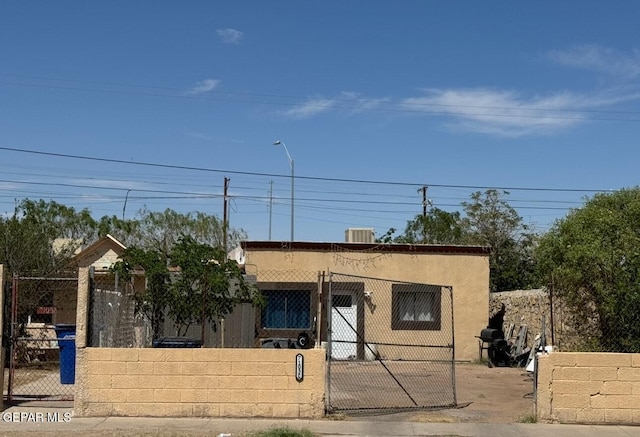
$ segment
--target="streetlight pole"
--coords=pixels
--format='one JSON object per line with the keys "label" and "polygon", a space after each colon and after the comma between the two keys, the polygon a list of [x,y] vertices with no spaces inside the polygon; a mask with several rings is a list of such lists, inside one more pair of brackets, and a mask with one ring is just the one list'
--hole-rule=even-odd
{"label": "streetlight pole", "polygon": [[125,213],[128,197],[131,190],[132,189],[128,189],[126,193],[123,209],[122,215],[122,219],[124,222],[125,218]]}
{"label": "streetlight pole", "polygon": [[276,146],[281,145],[283,146],[287,156],[291,170],[291,220],[290,239],[292,243],[294,240],[294,161],[289,153],[285,143],[281,140],[277,140],[272,144]]}

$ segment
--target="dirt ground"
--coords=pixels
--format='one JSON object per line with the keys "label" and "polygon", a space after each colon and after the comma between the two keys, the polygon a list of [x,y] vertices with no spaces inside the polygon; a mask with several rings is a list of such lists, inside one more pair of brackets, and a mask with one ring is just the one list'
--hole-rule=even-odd
{"label": "dirt ground", "polygon": [[527,421],[532,418],[533,410],[533,377],[522,368],[514,368],[504,367],[490,368],[485,364],[456,364],[456,380],[457,408],[428,411],[413,411],[369,417],[372,420],[395,421],[435,422],[510,423]]}

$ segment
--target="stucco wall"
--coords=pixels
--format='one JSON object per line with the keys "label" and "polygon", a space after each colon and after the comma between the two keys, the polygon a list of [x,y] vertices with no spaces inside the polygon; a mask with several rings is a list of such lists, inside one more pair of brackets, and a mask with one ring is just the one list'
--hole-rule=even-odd
{"label": "stucco wall", "polygon": [[[299,350],[235,349],[198,348],[194,349],[152,349],[85,348],[77,350],[76,389],[74,411],[77,416],[144,416],[314,418],[324,415],[325,363],[325,351],[320,349]],[[297,353],[304,355],[304,379],[299,383],[295,377],[295,358]]]}
{"label": "stucco wall", "polygon": [[[420,253],[402,253],[377,251],[345,251],[336,246],[335,251],[246,249],[245,253],[247,270],[257,274],[259,282],[261,271],[284,271],[299,270],[311,272],[324,271],[419,283],[452,286],[453,292],[455,347],[455,359],[465,361],[475,360],[478,356],[478,343],[475,337],[487,326],[489,301],[489,273],[488,256],[474,254]],[[391,296],[373,295],[373,303],[378,299],[388,299],[388,302],[381,302],[380,308],[391,308]],[[390,323],[390,314],[378,327],[383,327],[391,332]],[[397,335],[411,338],[413,332],[392,331]],[[370,310],[366,309],[365,320],[370,316]]]}
{"label": "stucco wall", "polygon": [[537,407],[538,420],[569,423],[640,424],[640,354],[612,353],[582,353],[560,352],[541,357],[538,364]]}

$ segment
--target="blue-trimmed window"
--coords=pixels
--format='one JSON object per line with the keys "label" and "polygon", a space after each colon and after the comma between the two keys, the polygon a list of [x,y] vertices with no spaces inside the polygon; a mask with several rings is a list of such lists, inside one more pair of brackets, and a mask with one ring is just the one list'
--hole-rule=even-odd
{"label": "blue-trimmed window", "polygon": [[310,328],[311,322],[310,312],[311,304],[311,295],[309,290],[262,290],[262,294],[266,299],[266,305],[262,311],[261,318],[263,329],[306,329]]}

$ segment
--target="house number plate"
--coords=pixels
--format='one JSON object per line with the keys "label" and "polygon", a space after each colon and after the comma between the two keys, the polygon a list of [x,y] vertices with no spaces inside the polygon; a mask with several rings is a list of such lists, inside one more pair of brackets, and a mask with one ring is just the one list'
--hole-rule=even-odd
{"label": "house number plate", "polygon": [[303,355],[299,353],[299,354],[296,355],[296,363],[295,374],[296,380],[297,382],[301,382],[304,378],[304,359]]}

